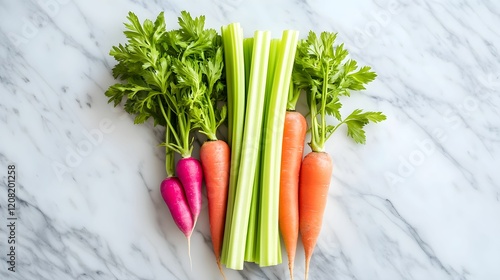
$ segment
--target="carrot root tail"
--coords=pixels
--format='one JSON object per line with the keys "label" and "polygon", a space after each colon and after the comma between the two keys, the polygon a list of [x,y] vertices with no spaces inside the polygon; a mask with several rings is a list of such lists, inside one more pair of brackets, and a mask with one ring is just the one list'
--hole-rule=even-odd
{"label": "carrot root tail", "polygon": [[289,266],[290,279],[293,280],[294,280],[293,269],[294,264],[293,260],[289,260],[288,266]]}
{"label": "carrot root tail", "polygon": [[223,271],[222,265],[221,264],[220,259],[217,259],[217,262],[216,260],[218,268],[224,280],[226,280],[226,277]]}
{"label": "carrot root tail", "polygon": [[308,280],[308,274],[309,270],[310,258],[306,258],[305,265],[305,278],[303,279]]}

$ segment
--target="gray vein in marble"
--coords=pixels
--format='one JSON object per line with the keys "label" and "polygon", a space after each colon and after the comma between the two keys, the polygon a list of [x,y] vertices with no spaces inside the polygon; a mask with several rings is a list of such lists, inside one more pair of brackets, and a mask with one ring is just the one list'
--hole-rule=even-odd
{"label": "gray vein in marble", "polygon": [[452,162],[457,169],[461,172],[464,177],[470,184],[473,188],[477,189],[477,183],[472,173],[465,167],[452,155],[448,151],[435,137],[431,132],[424,127],[417,121],[410,116],[402,107],[400,113],[406,115],[414,124],[420,128],[422,133],[427,136],[428,139],[432,139],[433,143],[442,153],[448,160]]}

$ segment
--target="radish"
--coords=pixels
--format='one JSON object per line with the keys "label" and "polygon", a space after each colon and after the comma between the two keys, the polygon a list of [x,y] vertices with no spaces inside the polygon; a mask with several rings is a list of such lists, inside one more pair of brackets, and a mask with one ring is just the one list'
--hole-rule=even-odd
{"label": "radish", "polygon": [[188,241],[188,252],[190,261],[191,263],[190,248],[190,239],[192,232],[194,228],[194,223],[184,191],[181,183],[177,177],[168,177],[161,182],[160,189],[161,194],[166,204],[170,211],[172,217],[174,221],[177,226],[186,237]]}
{"label": "radish", "polygon": [[202,167],[200,161],[192,157],[187,157],[179,160],[176,166],[176,173],[184,189],[185,194],[187,199],[187,203],[189,206],[190,211],[195,226],[198,217],[201,211],[202,199],[202,184],[203,176]]}

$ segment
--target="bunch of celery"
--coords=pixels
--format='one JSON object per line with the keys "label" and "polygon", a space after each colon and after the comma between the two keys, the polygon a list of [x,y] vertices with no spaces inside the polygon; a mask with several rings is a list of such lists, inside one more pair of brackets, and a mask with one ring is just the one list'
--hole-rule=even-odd
{"label": "bunch of celery", "polygon": [[228,98],[229,142],[232,152],[229,188],[222,256],[221,261],[229,268],[242,270],[244,261],[255,262],[262,266],[281,264],[281,253],[278,223],[280,166],[284,118],[291,76],[298,39],[298,31],[284,30],[281,39],[271,39],[270,31],[256,31],[253,38],[244,39],[242,30],[238,22],[222,27],[222,37],[225,57],[227,90]]}

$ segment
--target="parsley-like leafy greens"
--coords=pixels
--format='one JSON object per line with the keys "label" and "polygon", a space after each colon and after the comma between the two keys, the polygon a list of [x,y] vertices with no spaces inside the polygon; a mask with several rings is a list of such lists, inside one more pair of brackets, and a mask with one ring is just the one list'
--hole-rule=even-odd
{"label": "parsley-like leafy greens", "polygon": [[[370,122],[380,122],[387,118],[380,112],[364,112],[359,109],[354,110],[348,117],[342,118],[340,111],[342,105],[340,97],[350,95],[350,90],[364,90],[366,84],[374,80],[376,76],[369,66],[358,67],[357,62],[351,59],[347,59],[348,53],[343,44],[335,45],[336,33],[322,32],[319,37],[312,30],[308,35],[307,39],[300,41],[297,50],[292,80],[295,91],[305,90],[311,117],[311,140],[310,145],[313,151],[319,152],[324,150],[324,145],[328,138],[343,124],[347,125],[347,134],[358,143],[365,143],[366,139],[363,127]],[[332,116],[339,121],[336,125],[327,124],[326,115]]]}
{"label": "parsley-like leafy greens", "polygon": [[[141,24],[135,13],[129,12],[124,33],[128,41],[123,45],[114,46],[109,54],[119,62],[113,69],[113,76],[126,82],[118,83],[110,87],[105,94],[116,107],[125,98],[125,110],[135,116],[135,123],[142,123],[152,117],[155,125],[166,126],[166,140],[167,153],[174,151],[185,157],[191,156],[193,138],[189,135],[192,129],[197,128],[211,140],[216,140],[216,130],[226,117],[226,105],[218,105],[226,99],[224,79],[222,46],[221,37],[214,29],[205,29],[205,16],[194,18],[184,10],[178,20],[180,28],[167,32],[163,12],[159,14],[155,21],[146,20]],[[167,174],[169,168],[167,162]]]}

